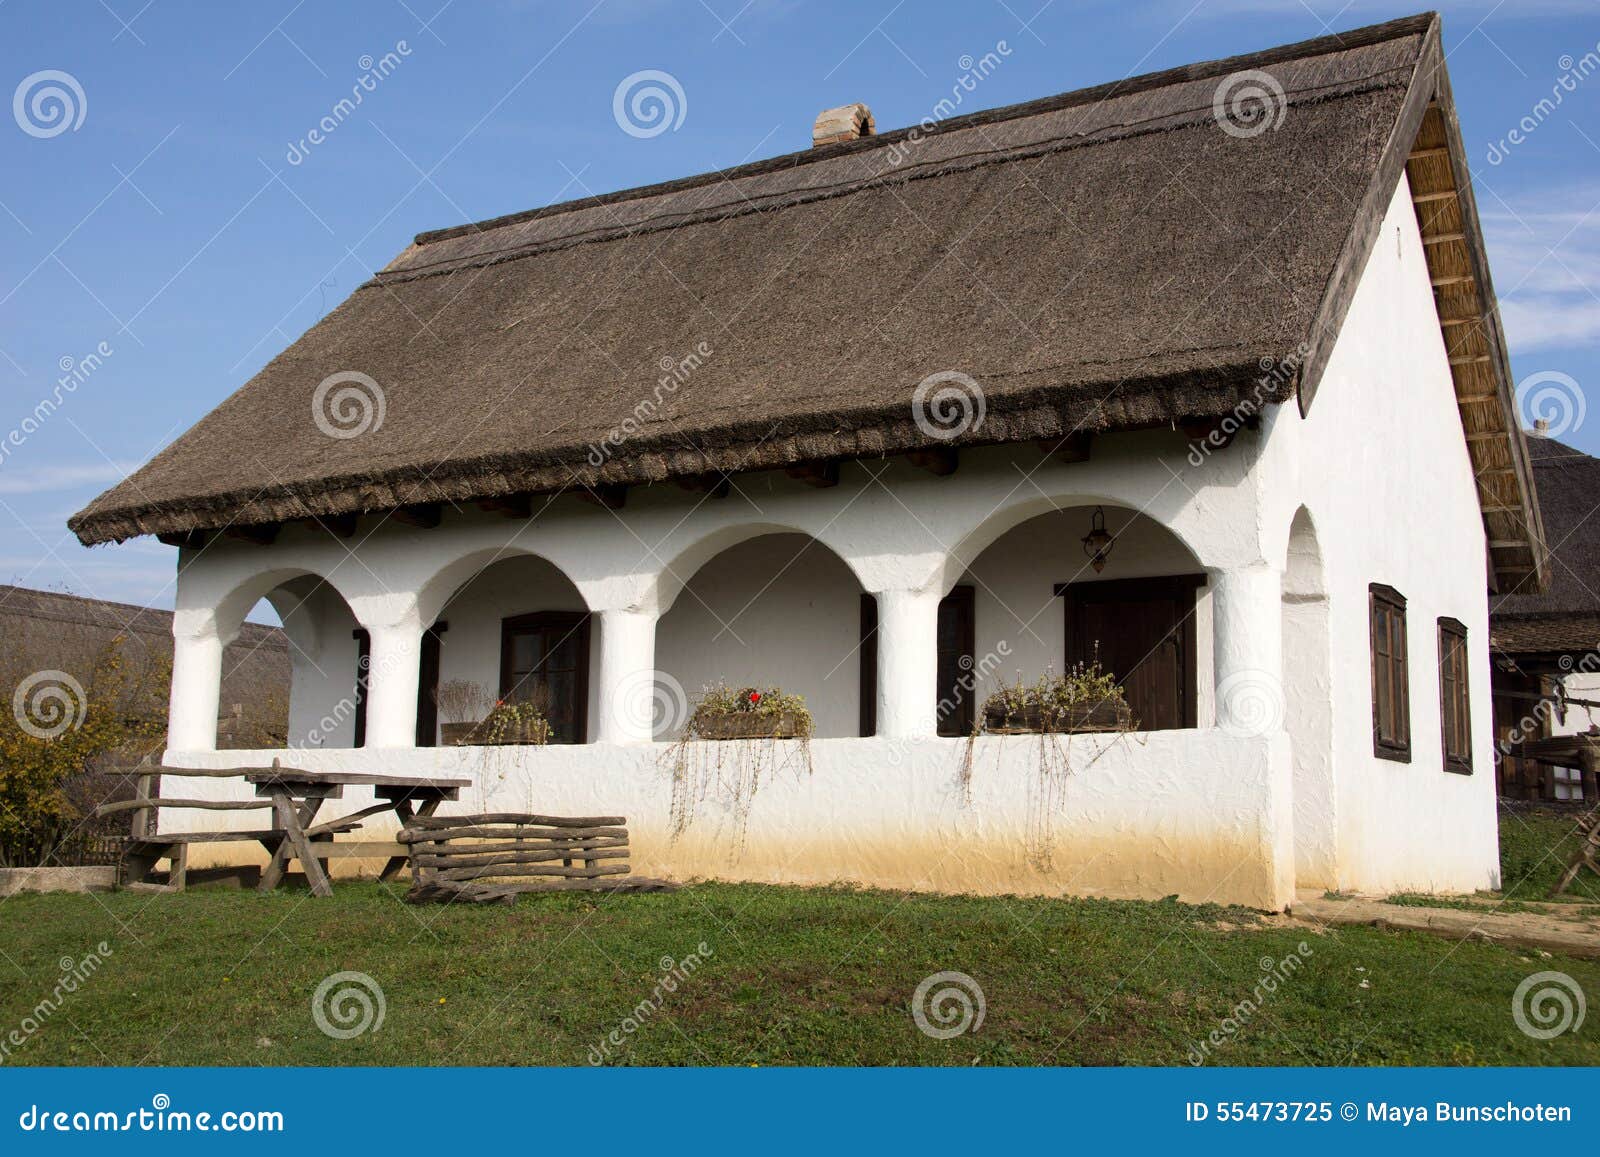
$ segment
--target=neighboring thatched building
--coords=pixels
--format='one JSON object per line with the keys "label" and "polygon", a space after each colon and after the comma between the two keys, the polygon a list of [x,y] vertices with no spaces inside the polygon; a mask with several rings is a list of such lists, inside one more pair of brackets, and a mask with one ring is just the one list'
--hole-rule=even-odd
{"label": "neighboring thatched building", "polygon": [[1503,749],[1509,744],[1588,731],[1600,724],[1600,461],[1535,429],[1527,439],[1550,553],[1550,582],[1544,594],[1524,593],[1516,586],[1491,599],[1491,638],[1496,736],[1500,749],[1500,791],[1509,798],[1554,801],[1597,800],[1595,775],[1573,768],[1507,756]]}
{"label": "neighboring thatched building", "polygon": [[[8,701],[20,680],[36,672],[62,671],[88,688],[100,657],[118,640],[128,676],[123,711],[130,717],[164,723],[169,709],[169,684],[174,645],[172,612],[42,590],[0,584],[0,673],[5,676]],[[281,744],[286,739],[289,680],[288,642],[281,629],[246,622],[224,653],[219,716],[219,746],[251,748]]]}

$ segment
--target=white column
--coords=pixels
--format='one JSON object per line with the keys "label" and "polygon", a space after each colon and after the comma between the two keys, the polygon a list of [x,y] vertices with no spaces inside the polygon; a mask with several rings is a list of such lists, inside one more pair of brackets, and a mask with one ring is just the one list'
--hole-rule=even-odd
{"label": "white column", "polygon": [[394,622],[365,624],[370,640],[370,659],[366,699],[366,746],[374,748],[410,748],[415,746],[419,681],[420,646],[422,630],[420,619],[413,614]]}
{"label": "white column", "polygon": [[215,614],[209,610],[179,610],[173,619],[174,649],[169,706],[168,748],[177,751],[213,751],[216,744],[224,643],[219,634]]}
{"label": "white column", "polygon": [[886,590],[875,593],[878,607],[877,664],[877,734],[893,738],[933,737],[937,731],[937,625],[940,596],[938,590]]}
{"label": "white column", "polygon": [[1258,736],[1285,730],[1285,692],[1282,667],[1282,572],[1266,565],[1210,572],[1214,628],[1214,651],[1216,726],[1242,736]]}
{"label": "white column", "polygon": [[661,719],[674,728],[685,722],[688,706],[682,687],[675,681],[655,669],[656,612],[624,608],[600,611],[597,615],[600,631],[598,683],[599,724],[595,741],[603,743],[647,743],[652,741],[656,722]]}

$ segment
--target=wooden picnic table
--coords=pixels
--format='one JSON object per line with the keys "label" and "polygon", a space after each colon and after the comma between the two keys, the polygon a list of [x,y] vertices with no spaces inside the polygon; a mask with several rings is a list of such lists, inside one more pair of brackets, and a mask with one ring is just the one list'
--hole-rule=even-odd
{"label": "wooden picnic table", "polygon": [[[331,896],[332,884],[315,844],[331,843],[335,831],[369,816],[392,810],[402,827],[413,818],[431,816],[442,802],[458,800],[460,791],[472,781],[459,778],[431,778],[366,773],[324,772],[278,767],[244,772],[245,781],[254,785],[257,796],[271,801],[277,827],[283,834],[261,879],[260,891],[269,891],[281,884],[291,859],[299,859],[313,895]],[[321,826],[314,821],[325,800],[341,798],[346,786],[370,786],[379,802]],[[389,857],[379,879],[389,879],[408,863],[404,854]]]}

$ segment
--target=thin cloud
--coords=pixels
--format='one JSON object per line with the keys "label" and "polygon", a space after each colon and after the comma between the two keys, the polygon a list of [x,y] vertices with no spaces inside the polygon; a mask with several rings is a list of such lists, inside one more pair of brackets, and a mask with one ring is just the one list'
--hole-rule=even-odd
{"label": "thin cloud", "polygon": [[14,495],[66,490],[87,485],[102,485],[119,482],[135,469],[137,464],[100,462],[77,465],[30,467],[8,463],[0,469],[0,495]]}
{"label": "thin cloud", "polygon": [[1494,282],[1509,339],[1515,351],[1600,345],[1600,278],[1593,272],[1600,267],[1600,182],[1556,192],[1541,188],[1511,202],[1492,196],[1480,209]]}

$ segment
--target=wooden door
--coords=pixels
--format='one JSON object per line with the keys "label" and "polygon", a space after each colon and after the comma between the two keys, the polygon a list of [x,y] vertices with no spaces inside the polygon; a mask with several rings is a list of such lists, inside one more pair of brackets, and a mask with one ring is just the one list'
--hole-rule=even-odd
{"label": "wooden door", "polygon": [[438,727],[436,694],[439,686],[441,662],[441,635],[449,628],[447,623],[439,621],[423,633],[421,645],[415,746],[420,747],[432,747],[437,745]]}
{"label": "wooden door", "polygon": [[1122,684],[1139,731],[1196,727],[1194,604],[1196,589],[1205,583],[1203,574],[1156,578],[1063,584],[1056,591],[1065,597],[1065,656],[1067,664],[1098,662]]}
{"label": "wooden door", "polygon": [[937,693],[936,708],[937,734],[944,736],[965,736],[971,734],[975,716],[972,687],[975,643],[975,587],[957,585],[939,604],[937,622]]}
{"label": "wooden door", "polygon": [[553,743],[582,743],[586,741],[590,620],[586,613],[543,612],[504,619],[502,627],[501,700],[509,702],[533,702],[539,704],[551,726]]}

